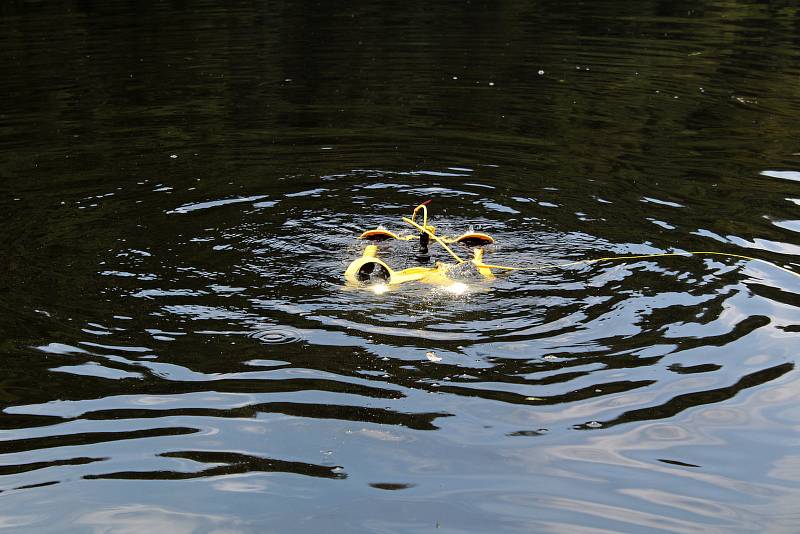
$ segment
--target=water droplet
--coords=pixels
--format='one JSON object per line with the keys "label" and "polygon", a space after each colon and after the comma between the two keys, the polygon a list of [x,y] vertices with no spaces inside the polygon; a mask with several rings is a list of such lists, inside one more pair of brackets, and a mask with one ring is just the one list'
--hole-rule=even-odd
{"label": "water droplet", "polygon": [[427,351],[426,354],[427,359],[433,362],[438,362],[442,360],[442,358],[436,355],[436,353],[432,351]]}

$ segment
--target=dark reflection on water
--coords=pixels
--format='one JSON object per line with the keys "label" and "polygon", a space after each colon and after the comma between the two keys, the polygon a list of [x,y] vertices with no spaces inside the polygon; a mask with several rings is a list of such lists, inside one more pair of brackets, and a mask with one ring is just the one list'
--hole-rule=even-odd
{"label": "dark reflection on water", "polygon": [[[0,525],[16,531],[351,531],[699,531],[797,531],[800,478],[797,348],[800,279],[763,263],[715,257],[669,257],[505,274],[492,281],[467,280],[466,295],[418,285],[380,295],[344,289],[342,271],[363,248],[354,236],[378,225],[401,231],[400,218],[426,198],[440,233],[483,230],[498,239],[485,253],[496,264],[535,265],[617,255],[706,250],[754,256],[800,273],[800,148],[797,143],[800,9],[795,3],[680,2],[318,3],[8,1],[1,6],[0,211],[3,223],[0,290]],[[382,255],[397,268],[416,264],[414,244],[382,246]],[[432,261],[448,257],[432,247]]]}
{"label": "dark reflection on water", "polygon": [[223,464],[196,472],[157,471],[152,472],[130,471],[86,476],[87,479],[130,479],[153,480],[173,480],[228,475],[240,473],[259,472],[285,472],[325,478],[346,478],[345,474],[341,472],[341,466],[329,467],[299,462],[293,462],[256,457],[244,454],[200,451],[178,451],[165,453],[159,455],[164,457],[188,459],[198,463],[217,464]]}

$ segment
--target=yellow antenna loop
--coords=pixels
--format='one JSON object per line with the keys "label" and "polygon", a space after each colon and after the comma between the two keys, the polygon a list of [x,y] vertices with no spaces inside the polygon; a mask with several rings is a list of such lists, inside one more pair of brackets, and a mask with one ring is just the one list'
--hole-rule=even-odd
{"label": "yellow antenna loop", "polygon": [[422,227],[428,227],[428,213],[426,203],[418,205],[412,212],[411,220],[416,221],[417,212],[422,208],[423,214],[423,222]]}

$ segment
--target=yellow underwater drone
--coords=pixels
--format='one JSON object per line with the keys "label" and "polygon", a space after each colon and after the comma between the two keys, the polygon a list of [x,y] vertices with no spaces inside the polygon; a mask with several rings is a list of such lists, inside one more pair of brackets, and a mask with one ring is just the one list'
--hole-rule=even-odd
{"label": "yellow underwater drone", "polygon": [[[349,285],[362,288],[368,280],[380,281],[370,287],[376,293],[382,293],[394,286],[413,281],[440,286],[454,293],[463,293],[468,287],[453,277],[457,266],[470,262],[484,280],[490,280],[495,278],[492,270],[518,271],[525,270],[540,270],[609,261],[620,261],[681,256],[712,256],[733,258],[764,263],[796,276],[800,276],[797,272],[765,260],[739,254],[710,251],[688,251],[622,256],[605,257],[567,262],[516,267],[488,264],[483,261],[484,251],[483,246],[494,243],[494,239],[486,233],[470,231],[455,237],[437,236],[435,227],[428,224],[428,200],[415,208],[410,218],[403,217],[402,221],[420,232],[417,234],[398,234],[381,227],[363,232],[358,239],[380,242],[390,240],[408,241],[419,239],[421,251],[427,256],[427,247],[431,239],[443,247],[454,259],[456,263],[436,262],[433,267],[418,266],[396,271],[378,257],[378,247],[375,243],[366,246],[361,257],[351,262],[343,274]],[[464,260],[447,245],[455,243],[473,247],[473,258],[468,262]],[[423,213],[421,226],[416,220],[419,212]]]}
{"label": "yellow underwater drone", "polygon": [[[382,279],[384,283],[374,286],[381,292],[387,290],[389,286],[395,286],[406,282],[417,281],[423,283],[450,287],[456,292],[463,292],[465,286],[450,276],[455,266],[465,263],[447,244],[457,243],[474,247],[472,263],[483,278],[494,279],[491,269],[483,263],[483,245],[494,243],[494,239],[486,233],[470,231],[455,237],[437,236],[435,227],[428,224],[427,204],[431,201],[426,201],[415,208],[410,218],[402,217],[403,221],[419,231],[419,234],[398,234],[381,227],[363,232],[358,239],[378,242],[389,240],[410,241],[419,238],[421,250],[426,251],[431,239],[442,246],[456,261],[455,263],[436,262],[433,267],[418,266],[397,271],[393,269],[377,256],[379,247],[373,243],[366,247],[362,256],[351,262],[345,272],[345,278],[350,285],[359,286],[369,279]],[[421,226],[415,221],[419,212],[423,213]]]}

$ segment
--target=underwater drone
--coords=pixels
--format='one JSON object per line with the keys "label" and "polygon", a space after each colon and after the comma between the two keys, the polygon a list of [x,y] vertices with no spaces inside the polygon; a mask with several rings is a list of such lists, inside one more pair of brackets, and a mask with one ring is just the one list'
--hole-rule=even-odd
{"label": "underwater drone", "polygon": [[[733,258],[764,263],[798,277],[798,272],[762,259],[738,254],[712,251],[685,251],[595,258],[567,262],[516,267],[484,263],[484,246],[496,242],[489,234],[471,230],[455,237],[437,235],[435,227],[428,224],[428,200],[415,207],[410,218],[403,217],[402,221],[417,230],[417,234],[398,234],[380,226],[362,233],[357,239],[373,242],[366,246],[361,256],[350,263],[344,274],[348,285],[356,287],[368,287],[377,294],[384,293],[392,287],[409,282],[417,282],[439,286],[453,293],[459,294],[467,291],[467,286],[457,279],[465,272],[464,267],[479,274],[484,280],[494,280],[493,270],[515,271],[538,270],[609,261],[622,261],[681,256],[712,256]],[[419,240],[420,257],[427,258],[428,246],[432,240],[444,248],[456,262],[452,263],[437,261],[433,267],[417,266],[395,271],[384,261],[378,257],[378,243],[391,240],[410,241]],[[458,244],[472,247],[473,258],[466,262],[448,244]],[[422,212],[422,224],[417,222],[417,215]]]}
{"label": "underwater drone", "polygon": [[[428,223],[428,215],[427,206],[430,200],[418,205],[414,210],[410,218],[402,217],[403,222],[418,230],[420,234],[398,234],[381,227],[363,232],[358,239],[379,242],[390,240],[407,241],[418,239],[420,248],[420,255],[425,257],[431,240],[440,245],[455,259],[457,263],[436,262],[433,267],[418,266],[396,271],[378,257],[378,245],[370,244],[364,250],[362,256],[351,262],[345,272],[345,278],[351,285],[360,286],[369,281],[377,281],[372,290],[380,293],[392,286],[414,281],[435,285],[444,286],[456,293],[461,292],[466,288],[463,283],[458,282],[453,276],[457,267],[467,262],[460,257],[447,245],[455,243],[473,247],[473,258],[469,261],[484,279],[493,279],[492,267],[483,263],[483,246],[495,241],[490,235],[481,232],[469,231],[456,237],[440,236],[436,235],[436,228]],[[416,219],[422,211],[422,225]]]}

